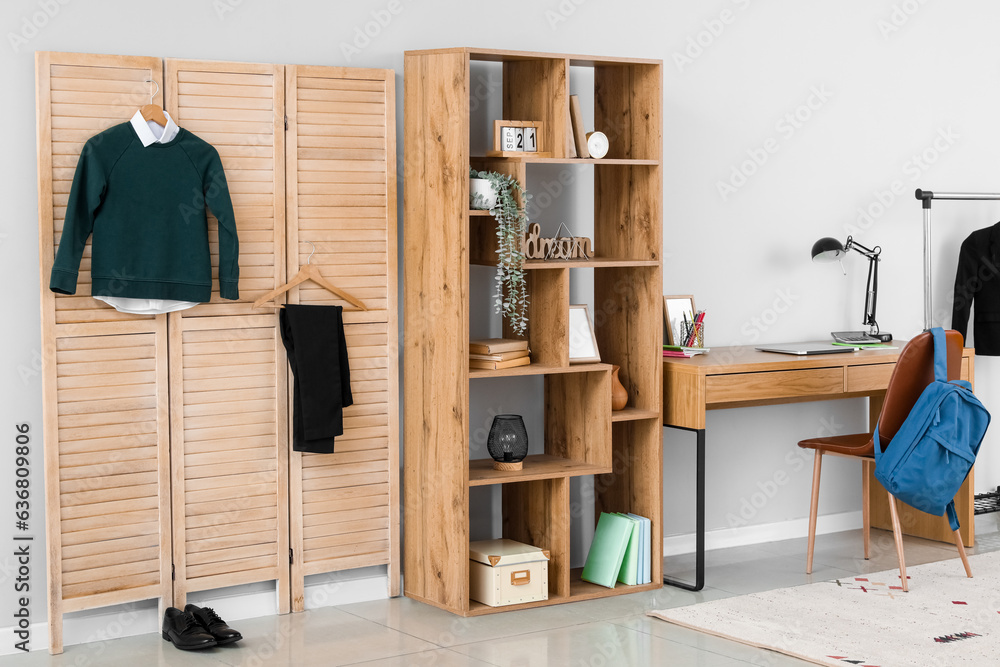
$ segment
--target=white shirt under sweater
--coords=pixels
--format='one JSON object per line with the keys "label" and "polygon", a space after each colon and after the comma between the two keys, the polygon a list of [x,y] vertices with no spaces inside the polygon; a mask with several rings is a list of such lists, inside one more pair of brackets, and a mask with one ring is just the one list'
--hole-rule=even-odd
{"label": "white shirt under sweater", "polygon": [[[143,315],[167,313],[190,308],[197,305],[197,302],[157,299],[150,299],[104,296],[93,297],[110,305],[120,312]],[[142,116],[141,111],[137,111],[130,121],[143,146],[147,147],[154,143],[166,144],[175,139],[180,129],[170,115],[164,111],[167,122],[166,126],[162,127],[153,121],[146,121]]]}

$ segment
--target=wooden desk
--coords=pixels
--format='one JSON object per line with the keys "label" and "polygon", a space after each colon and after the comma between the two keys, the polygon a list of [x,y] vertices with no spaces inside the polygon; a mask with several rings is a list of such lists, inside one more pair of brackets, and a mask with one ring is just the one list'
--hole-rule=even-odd
{"label": "wooden desk", "polygon": [[[875,427],[890,377],[905,341],[897,341],[898,349],[867,350],[859,352],[828,355],[799,356],[755,351],[752,347],[713,347],[709,353],[690,358],[663,358],[663,426],[696,432],[697,437],[696,530],[696,582],[692,584],[664,578],[664,582],[690,590],[700,590],[704,584],[705,423],[707,410],[860,397],[869,397],[869,430]],[[954,539],[945,517],[934,517],[900,503],[900,521],[906,534],[952,543]],[[955,499],[964,543],[971,547],[974,543],[974,497],[972,472]],[[870,505],[872,527],[891,529],[887,496],[873,476],[873,482]],[[963,353],[961,378],[974,383],[974,349],[966,348]],[[873,466],[865,464],[863,474],[872,475]],[[803,506],[808,508],[808,498],[803,498]]]}

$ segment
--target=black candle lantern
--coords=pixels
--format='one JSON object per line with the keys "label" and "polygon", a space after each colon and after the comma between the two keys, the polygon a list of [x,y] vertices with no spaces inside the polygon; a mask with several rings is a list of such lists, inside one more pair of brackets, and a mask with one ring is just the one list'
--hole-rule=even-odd
{"label": "black candle lantern", "polygon": [[494,417],[487,442],[488,452],[494,460],[493,469],[508,471],[522,469],[522,461],[528,453],[528,439],[526,429],[521,415],[503,414]]}

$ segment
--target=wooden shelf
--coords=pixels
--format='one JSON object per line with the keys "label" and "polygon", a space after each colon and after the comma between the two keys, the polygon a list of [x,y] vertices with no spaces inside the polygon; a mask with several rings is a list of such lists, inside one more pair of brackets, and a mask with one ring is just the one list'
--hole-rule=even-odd
{"label": "wooden shelf", "polygon": [[659,69],[662,65],[662,61],[653,59],[570,54],[464,47],[445,48],[404,51],[405,56],[423,56],[448,54],[461,55],[471,61],[496,62],[543,61],[569,61],[569,66],[580,67],[619,66],[649,66]]}
{"label": "wooden shelf", "polygon": [[524,156],[510,157],[470,156],[470,160],[501,160],[510,162],[552,164],[570,165],[577,164],[598,164],[640,166],[657,166],[661,164],[660,160],[616,158],[574,158],[552,157],[539,157],[525,152]]}
{"label": "wooden shelf", "polygon": [[660,260],[654,260],[625,259],[602,257],[595,257],[588,259],[550,260],[524,260],[524,270],[539,269],[546,269],[566,267],[573,268],[604,268],[627,267],[660,267]]}
{"label": "wooden shelf", "polygon": [[619,411],[613,411],[611,419],[613,422],[636,421],[646,419],[659,419],[661,415],[659,411],[645,410],[627,407]]}
{"label": "wooden shelf", "polygon": [[570,595],[566,596],[550,595],[548,600],[498,607],[491,607],[477,601],[470,600],[467,616],[478,616],[496,613],[556,605],[566,603],[637,593],[661,588],[663,584],[654,580],[649,584],[629,586],[618,583],[613,589],[583,581],[580,577],[583,568],[571,570]]}
{"label": "wooden shelf", "polygon": [[[547,260],[524,260],[524,270],[535,270],[569,268],[589,268],[593,269],[608,268],[651,267],[660,267],[660,260],[648,260],[596,257],[591,259]],[[481,257],[470,257],[470,263],[479,266],[494,266],[497,264]]]}
{"label": "wooden shelf", "polygon": [[469,209],[469,216],[490,216],[492,215],[489,210],[475,209]]}
{"label": "wooden shelf", "polygon": [[470,600],[469,609],[466,616],[479,616],[508,611],[513,611],[548,606],[565,603],[573,601],[570,597],[554,595],[550,592],[549,599],[542,601],[538,601],[498,607],[492,607],[477,601]]}
{"label": "wooden shelf", "polygon": [[654,578],[651,583],[633,586],[629,586],[619,583],[613,588],[609,588],[581,580],[582,568],[577,568],[570,571],[570,594],[569,599],[573,601],[600,598],[615,595],[624,595],[639,592],[658,589],[662,587],[662,583]]}
{"label": "wooden shelf", "polygon": [[611,468],[591,464],[546,454],[527,456],[523,462],[523,468],[519,471],[503,471],[493,470],[493,459],[477,459],[469,461],[469,486],[476,486],[520,482],[567,477],[604,474],[611,472]]}
{"label": "wooden shelf", "polygon": [[469,379],[484,378],[507,377],[576,373],[584,373],[609,370],[613,367],[609,364],[581,364],[566,366],[557,366],[545,364],[533,363],[526,366],[495,370],[487,370],[477,369],[469,371]]}
{"label": "wooden shelf", "polygon": [[[476,616],[655,589],[662,585],[662,435],[659,409],[661,401],[663,365],[660,360],[662,316],[663,119],[662,62],[655,60],[466,48],[406,51],[404,81],[404,214],[411,237],[436,241],[407,245],[403,260],[408,347],[404,356],[405,429],[404,498],[406,595],[460,615]],[[588,260],[531,260],[525,263],[529,299],[527,340],[535,363],[515,369],[461,371],[469,364],[455,338],[476,329],[480,295],[472,292],[470,265],[496,266],[497,232],[489,211],[469,210],[465,183],[450,175],[468,172],[470,161],[474,168],[489,169],[526,184],[532,164],[594,165],[588,178],[565,187],[594,195],[592,242],[601,256]],[[472,514],[468,498],[470,486],[498,485],[504,538],[527,543],[542,541],[549,552],[549,600],[495,608],[469,601],[468,556],[462,546],[470,541]],[[573,552],[570,480],[581,475],[601,475],[589,508],[635,513],[651,520],[651,585],[609,589],[585,583],[569,570]],[[543,414],[542,452],[527,459],[521,472],[494,472],[491,459],[469,461],[470,399],[488,398],[498,407],[511,383],[471,383],[478,378],[544,377],[527,385]],[[508,118],[542,122],[541,146],[551,151],[551,158],[527,153],[506,157],[471,156],[471,137],[481,131],[471,113],[470,60],[503,63],[502,87],[491,96]],[[593,324],[601,358],[621,364],[620,379],[637,407],[611,412],[611,364],[567,364],[570,299],[574,282],[589,278],[577,268],[595,269],[593,302],[603,314]],[[570,69],[593,67],[593,127],[616,128],[611,154],[604,159],[566,157],[571,133],[568,126]],[[630,465],[613,466],[619,455]]]}

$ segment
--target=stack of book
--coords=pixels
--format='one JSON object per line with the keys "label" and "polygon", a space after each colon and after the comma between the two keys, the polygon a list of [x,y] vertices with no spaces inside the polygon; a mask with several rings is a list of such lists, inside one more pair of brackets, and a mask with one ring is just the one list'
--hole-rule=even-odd
{"label": "stack of book", "polygon": [[651,583],[651,519],[629,513],[601,513],[593,540],[581,577],[585,581],[611,588],[618,582],[628,585],[638,585]]}
{"label": "stack of book", "polygon": [[691,347],[668,345],[663,345],[663,357],[680,357],[687,358],[708,352],[710,348]]}
{"label": "stack of book", "polygon": [[470,341],[469,368],[475,370],[494,370],[529,365],[530,359],[527,341],[518,339],[483,339]]}

